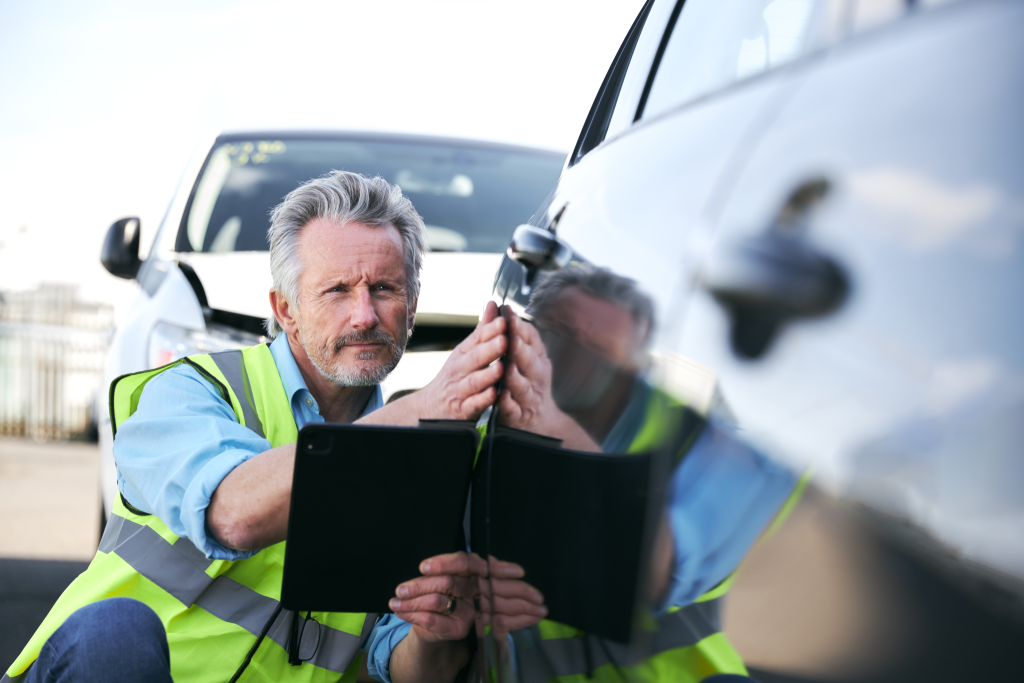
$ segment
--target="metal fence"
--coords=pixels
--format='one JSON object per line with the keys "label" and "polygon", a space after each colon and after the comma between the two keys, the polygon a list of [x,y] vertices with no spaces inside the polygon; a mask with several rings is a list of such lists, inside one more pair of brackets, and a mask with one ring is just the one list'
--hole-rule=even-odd
{"label": "metal fence", "polygon": [[101,383],[105,357],[113,323],[113,310],[109,305],[80,302],[75,295],[75,287],[68,285],[45,284],[31,291],[0,292],[0,435],[28,437],[42,440],[65,439],[86,434],[90,428],[96,395]]}

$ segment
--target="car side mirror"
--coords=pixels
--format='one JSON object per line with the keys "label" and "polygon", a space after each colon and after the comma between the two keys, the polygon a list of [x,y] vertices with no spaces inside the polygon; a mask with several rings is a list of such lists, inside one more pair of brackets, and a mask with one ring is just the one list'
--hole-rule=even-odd
{"label": "car side mirror", "polygon": [[528,225],[520,225],[516,229],[506,253],[508,257],[525,268],[524,281],[520,290],[525,294],[529,294],[538,271],[543,270],[557,270],[568,264],[572,256],[572,250],[553,233],[543,229]]}
{"label": "car side mirror", "polygon": [[113,275],[127,279],[135,279],[141,264],[139,256],[140,232],[140,220],[136,217],[128,217],[119,220],[112,224],[107,233],[101,252],[101,264]]}

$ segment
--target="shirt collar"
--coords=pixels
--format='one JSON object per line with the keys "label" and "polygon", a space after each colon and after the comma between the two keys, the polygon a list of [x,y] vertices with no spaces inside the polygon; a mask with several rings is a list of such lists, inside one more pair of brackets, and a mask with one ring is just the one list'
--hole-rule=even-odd
{"label": "shirt collar", "polygon": [[[308,388],[296,363],[285,333],[281,333],[269,346],[287,396],[291,405],[295,406],[295,395],[303,392],[309,394]],[[373,393],[360,417],[365,416],[384,405],[382,393],[380,385],[375,385]]]}

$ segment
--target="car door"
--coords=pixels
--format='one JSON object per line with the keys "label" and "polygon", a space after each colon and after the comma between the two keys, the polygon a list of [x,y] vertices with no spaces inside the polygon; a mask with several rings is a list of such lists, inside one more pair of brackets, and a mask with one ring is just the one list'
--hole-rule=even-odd
{"label": "car door", "polygon": [[1020,595],[1018,577],[1024,575],[1022,471],[1019,450],[1024,334],[1016,308],[1024,283],[1021,236],[1024,219],[1024,178],[1018,123],[1024,118],[1024,89],[1016,66],[1024,60],[1024,9],[1017,2],[979,2],[894,12],[885,23],[849,36],[812,67],[751,152],[716,214],[705,226],[711,242],[700,267],[701,289],[691,302],[679,351],[717,373],[721,395],[748,436],[798,466],[813,465],[822,484],[884,514],[889,531],[904,527],[964,572],[983,575],[1004,594]]}
{"label": "car door", "polygon": [[[593,262],[634,280],[654,298],[659,324],[655,331],[657,347],[678,334],[679,294],[693,274],[683,257],[694,226],[699,224],[717,189],[727,186],[731,173],[778,103],[785,100],[800,72],[791,68],[737,84],[736,66],[751,8],[764,6],[768,1],[735,1],[737,12],[714,13],[708,3],[657,0],[645,6],[617,55],[555,189],[530,223],[543,228],[555,227],[558,235]],[[672,32],[687,34],[676,40],[684,42],[715,16],[732,18],[716,23],[714,36],[733,41],[725,48],[710,38],[693,49],[672,49]],[[734,63],[704,79],[674,87],[689,67],[700,70],[704,61],[721,61],[723,54]],[[659,69],[671,83],[663,88],[654,82]]]}
{"label": "car door", "polygon": [[[648,610],[648,567],[656,565],[661,500],[666,482],[684,454],[693,415],[723,411],[713,370],[678,353],[683,317],[697,260],[688,256],[710,209],[728,189],[741,163],[777,110],[794,92],[805,66],[795,58],[811,42],[808,36],[827,3],[803,3],[782,23],[761,21],[768,2],[735,1],[727,12],[719,4],[691,0],[687,3],[654,1],[645,6],[613,64],[555,189],[531,221],[517,232],[494,282],[493,299],[536,326],[546,351],[554,408],[571,415],[598,451],[608,455],[659,453],[666,458],[651,471],[650,499],[659,501],[647,519],[641,546],[632,550],[641,570],[633,615]],[[720,435],[719,462],[757,471],[749,476],[784,494],[750,512],[760,522],[742,530],[717,528],[729,541],[730,565],[712,584],[732,570],[791,489],[796,478],[772,469],[729,435]],[[632,632],[631,654],[623,654],[612,644],[593,661],[632,662],[654,655],[641,630]],[[738,518],[757,494],[716,500]],[[583,450],[570,424],[564,431],[540,434],[561,439],[566,450]],[[491,514],[490,543],[509,531]],[[592,663],[585,649],[566,656],[588,668]],[[709,603],[696,634],[716,622]],[[679,600],[677,607],[692,603],[707,586]],[[609,597],[595,592],[585,598],[601,606]],[[564,490],[575,490],[579,481],[565,481]],[[592,500],[609,493],[593,488]],[[553,653],[540,668],[557,660]],[[646,426],[654,436],[645,441]],[[551,500],[536,496],[539,505]],[[543,643],[530,652],[545,651]]]}

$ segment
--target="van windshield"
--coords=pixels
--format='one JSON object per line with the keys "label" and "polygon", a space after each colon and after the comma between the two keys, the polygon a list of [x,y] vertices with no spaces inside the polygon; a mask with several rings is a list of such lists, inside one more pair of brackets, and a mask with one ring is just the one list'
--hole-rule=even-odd
{"label": "van windshield", "polygon": [[212,150],[197,181],[177,235],[175,247],[178,252],[268,251],[267,233],[271,210],[297,185],[334,170],[346,170],[372,176],[379,175],[402,189],[426,223],[428,245],[435,251],[500,253],[504,250],[516,226],[527,221],[557,180],[565,157],[556,153],[525,149],[438,143],[364,139],[257,138],[221,140]]}

